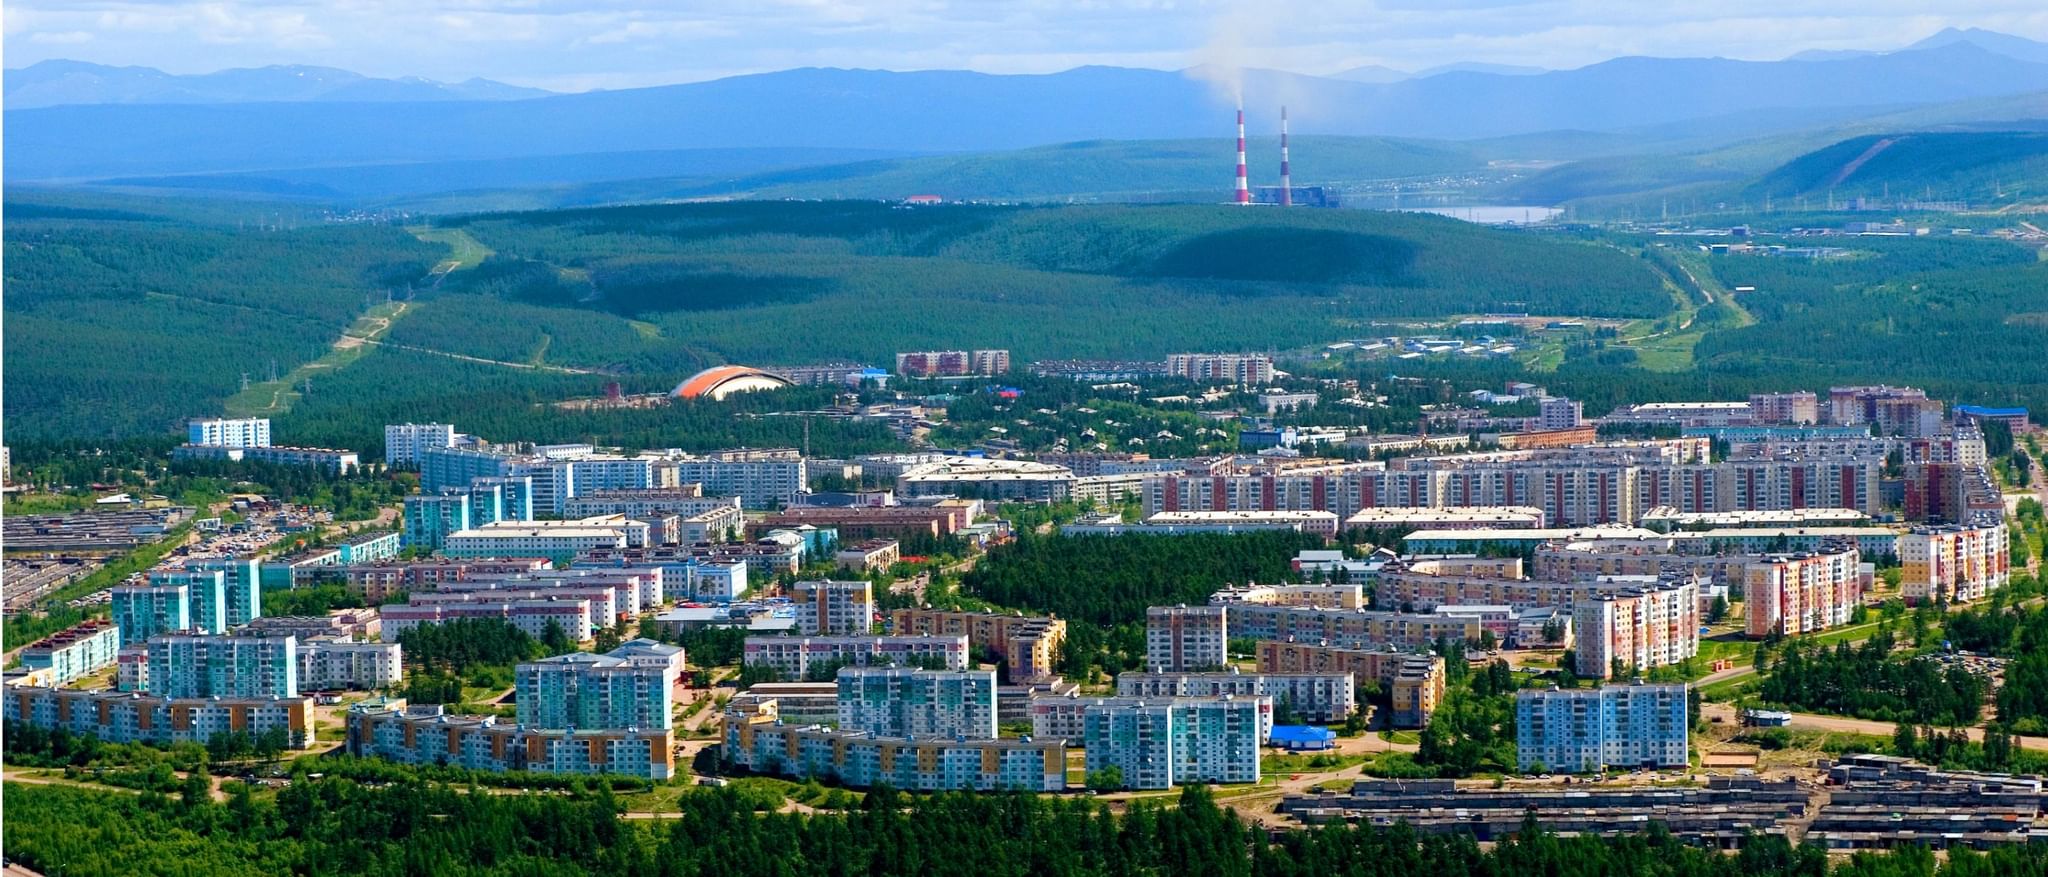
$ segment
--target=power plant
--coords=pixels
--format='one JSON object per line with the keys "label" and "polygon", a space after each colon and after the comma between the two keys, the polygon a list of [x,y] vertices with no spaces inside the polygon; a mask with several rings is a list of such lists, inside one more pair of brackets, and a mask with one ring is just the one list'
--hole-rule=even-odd
{"label": "power plant", "polygon": [[1280,107],[1279,147],[1280,151],[1280,180],[1278,186],[1260,186],[1254,189],[1248,183],[1244,113],[1241,102],[1236,114],[1237,128],[1237,156],[1235,186],[1233,203],[1240,205],[1260,204],[1287,207],[1297,206],[1334,207],[1339,206],[1339,195],[1337,191],[1323,186],[1305,186],[1299,188],[1292,186],[1288,112],[1284,105]]}

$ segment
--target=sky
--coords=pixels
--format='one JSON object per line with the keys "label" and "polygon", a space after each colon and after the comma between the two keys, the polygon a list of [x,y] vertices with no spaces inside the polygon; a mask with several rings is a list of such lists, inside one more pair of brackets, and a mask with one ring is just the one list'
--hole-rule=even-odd
{"label": "sky", "polygon": [[1640,0],[849,0],[209,0],[6,0],[3,61],[10,69],[57,57],[196,74],[231,67],[298,64],[338,67],[369,75],[461,80],[476,76],[561,91],[668,84],[806,66],[1044,73],[1090,64],[1173,69],[1214,62],[1322,75],[1368,64],[1411,71],[1460,61],[1564,69],[1626,55],[1776,59],[1807,49],[1885,50],[1900,47],[1949,26],[1978,27],[2048,41],[2048,3],[2036,0],[1746,0],[1682,4]]}

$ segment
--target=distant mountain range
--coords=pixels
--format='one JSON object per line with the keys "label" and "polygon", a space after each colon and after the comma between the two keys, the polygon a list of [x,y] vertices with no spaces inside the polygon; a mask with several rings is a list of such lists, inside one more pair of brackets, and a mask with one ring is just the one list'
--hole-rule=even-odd
{"label": "distant mountain range", "polygon": [[208,74],[174,75],[150,67],[116,67],[69,60],[52,60],[5,72],[4,103],[8,110],[79,104],[165,104],[322,101],[390,102],[395,101],[510,100],[545,96],[551,92],[476,78],[456,84],[419,78],[378,79],[335,68],[304,66],[277,66],[224,70]]}

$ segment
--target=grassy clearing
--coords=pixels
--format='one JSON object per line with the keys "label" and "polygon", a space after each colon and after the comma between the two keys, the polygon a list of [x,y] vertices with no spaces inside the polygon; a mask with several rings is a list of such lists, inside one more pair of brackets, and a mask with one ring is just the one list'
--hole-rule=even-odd
{"label": "grassy clearing", "polygon": [[466,229],[419,226],[406,227],[407,232],[424,242],[445,244],[451,251],[449,258],[435,267],[434,273],[443,274],[472,268],[496,253],[472,236]]}
{"label": "grassy clearing", "polygon": [[254,383],[226,400],[224,407],[229,417],[275,416],[287,412],[305,393],[308,380],[317,389],[319,376],[332,374],[361,358],[371,346],[368,342],[382,340],[399,318],[422,307],[420,303],[384,302],[373,306],[358,317],[323,356],[298,366],[277,380]]}

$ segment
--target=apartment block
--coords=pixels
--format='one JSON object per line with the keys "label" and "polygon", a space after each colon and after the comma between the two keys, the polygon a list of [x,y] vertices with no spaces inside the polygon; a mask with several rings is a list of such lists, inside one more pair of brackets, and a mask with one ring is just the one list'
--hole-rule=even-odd
{"label": "apartment block", "polygon": [[150,575],[151,583],[146,585],[120,585],[110,589],[111,614],[124,643],[140,643],[157,634],[188,630],[194,627],[190,606],[190,595],[194,587],[218,587],[220,573],[200,574],[164,570]]}
{"label": "apartment block", "polygon": [[1690,763],[1688,689],[1684,684],[1655,685],[1608,685],[1590,690],[1522,690],[1516,697],[1518,768],[1526,772],[1540,767],[1553,771],[1592,772],[1607,768],[1684,767]]}
{"label": "apartment block", "polygon": [[744,640],[743,661],[746,665],[772,668],[788,679],[804,679],[814,667],[849,665],[872,666],[893,664],[940,667],[957,670],[970,666],[970,649],[967,636],[892,635],[888,636],[820,636],[812,637],[750,636]]}
{"label": "apartment block", "polygon": [[1121,697],[1161,698],[1215,697],[1230,694],[1241,698],[1266,697],[1272,700],[1275,717],[1292,717],[1291,723],[1329,723],[1342,721],[1357,711],[1355,678],[1350,672],[1277,672],[1242,673],[1234,668],[1223,672],[1186,673],[1124,672],[1116,677],[1116,694]]}
{"label": "apartment block", "polygon": [[222,575],[223,602],[222,627],[229,629],[247,624],[262,615],[262,587],[259,561],[253,558],[216,557],[186,559],[182,566],[188,571],[202,573],[218,570]]}
{"label": "apartment block", "polygon": [[1330,608],[1335,609],[1363,609],[1368,605],[1363,585],[1354,583],[1338,584],[1249,584],[1228,586],[1211,594],[1210,605],[1247,605]]}
{"label": "apartment block", "polygon": [[217,418],[213,419],[193,419],[188,422],[188,444],[221,447],[244,448],[267,447],[271,445],[271,424],[268,418],[227,419]]}
{"label": "apartment block", "polygon": [[1476,617],[1369,610],[1335,609],[1248,604],[1231,606],[1230,635],[1242,638],[1302,642],[1320,642],[1348,649],[1425,649],[1445,640],[1476,641],[1484,628],[1480,619]]}
{"label": "apartment block", "polygon": [[452,558],[544,557],[560,562],[592,550],[646,544],[647,525],[613,515],[572,521],[535,521],[490,523],[446,535],[442,555]]}
{"label": "apartment block", "polygon": [[1594,679],[1610,679],[1616,665],[1641,671],[1680,663],[1698,654],[1700,616],[1697,581],[1687,578],[1645,584],[1641,587],[1600,594],[1574,605],[1572,618],[1576,639],[1577,674]]}
{"label": "apartment block", "polygon": [[890,632],[900,635],[967,635],[972,650],[1000,655],[1012,682],[1035,682],[1057,677],[1056,663],[1066,634],[1066,622],[1060,619],[996,613],[954,612],[931,609],[897,609],[890,614]]}
{"label": "apartment block", "polygon": [[1057,792],[1067,789],[1065,743],[1035,739],[910,739],[873,736],[862,732],[782,724],[767,716],[727,715],[724,754],[733,765],[752,771],[794,778],[830,777],[845,785],[860,788],[886,784],[900,790],[928,792],[947,790]]}
{"label": "apartment block", "polygon": [[148,669],[145,691],[150,694],[177,699],[218,697],[236,699],[285,699],[299,696],[297,638],[291,635],[249,634],[212,635],[164,634],[147,639]]}
{"label": "apartment block", "polygon": [[396,642],[357,642],[323,638],[301,639],[297,649],[298,685],[306,691],[371,690],[395,687],[404,680],[402,645]]}
{"label": "apartment block", "polygon": [[845,636],[866,634],[872,631],[875,617],[875,606],[871,582],[864,580],[807,580],[793,583],[790,593],[797,606],[798,632],[808,636]]}
{"label": "apartment block", "polygon": [[455,430],[451,424],[417,424],[407,423],[384,426],[385,462],[389,465],[416,466],[420,463],[422,452],[430,449],[449,448],[455,444]]}
{"label": "apartment block", "polygon": [[1753,424],[1794,424],[1813,425],[1821,422],[1819,399],[1811,390],[1783,393],[1753,394],[1749,397],[1750,419]]}
{"label": "apartment block", "polygon": [[1863,585],[1860,569],[1861,553],[1852,545],[1839,545],[1811,554],[1775,555],[1755,559],[1746,566],[1743,592],[1747,635],[1756,638],[1812,633],[1847,624],[1854,609],[1863,603]]}
{"label": "apartment block", "polygon": [[442,582],[462,580],[474,575],[490,573],[530,573],[551,569],[551,564],[545,557],[455,561],[444,559],[350,565],[337,570],[351,594],[371,604],[380,604],[390,596],[405,592],[435,590]]}
{"label": "apartment block", "polygon": [[23,668],[33,671],[44,671],[51,685],[60,686],[115,663],[121,648],[120,628],[110,621],[93,619],[46,637],[22,649],[19,656]]}
{"label": "apartment block", "polygon": [[342,473],[360,468],[359,456],[356,452],[336,449],[271,446],[237,446],[185,444],[172,449],[172,460],[204,460],[238,462],[245,461],[284,466],[316,468],[332,473]]}
{"label": "apartment block", "polygon": [[1155,670],[1177,672],[1221,669],[1227,665],[1230,607],[1216,605],[1190,606],[1151,606],[1147,611],[1147,667]]}
{"label": "apartment block", "polygon": [[466,489],[476,478],[511,476],[520,459],[501,450],[444,447],[420,449],[417,453],[421,479],[420,487],[423,494],[434,494],[446,489]]}
{"label": "apartment block", "polygon": [[346,748],[349,754],[417,765],[447,765],[474,770],[511,771],[582,775],[617,774],[664,781],[675,775],[673,732],[656,728],[639,730],[543,728],[501,722],[492,716],[462,716],[447,714],[440,705],[408,707],[403,700],[376,700],[353,705],[346,717]]}
{"label": "apartment block", "polygon": [[552,598],[537,600],[487,601],[415,604],[382,607],[382,618],[385,638],[398,641],[405,632],[420,624],[433,624],[461,618],[490,618],[501,619],[536,638],[544,637],[550,625],[559,626],[570,640],[578,642],[590,639],[594,634],[589,600]]}
{"label": "apartment block", "polygon": [[1008,373],[1011,365],[1010,352],[1003,349],[969,350],[898,352],[895,358],[896,374],[913,377],[1000,376]]}
{"label": "apartment block", "polygon": [[515,675],[518,723],[536,728],[623,729],[671,730],[675,687],[679,684],[682,665],[680,648],[647,641],[635,641],[607,654],[572,653],[517,665]]}
{"label": "apartment block", "polygon": [[1981,599],[2006,584],[2010,577],[2010,546],[2007,525],[2002,521],[1984,520],[1971,525],[1917,527],[1898,537],[1898,555],[1903,568],[1901,582],[1902,595],[1907,602],[1935,601],[1945,603],[1966,603]]}
{"label": "apartment block", "polygon": [[794,503],[799,495],[808,490],[808,472],[806,461],[793,449],[740,449],[718,452],[701,457],[679,457],[674,460],[676,477],[679,483],[698,483],[707,496],[738,496],[747,508],[775,508]]}
{"label": "apartment block", "polygon": [[248,699],[218,698],[181,699],[112,690],[91,691],[16,685],[7,687],[0,700],[5,705],[5,719],[47,729],[61,729],[113,743],[149,743],[161,745],[184,742],[206,743],[216,736],[232,732],[258,736],[282,730],[288,747],[301,748],[311,745],[312,700],[305,697]]}
{"label": "apartment block", "polygon": [[1125,789],[1164,789],[1188,783],[1258,783],[1260,776],[1259,756],[1263,729],[1270,728],[1271,702],[1269,698],[1224,696],[1211,698],[1105,698],[1084,707],[1083,730],[1086,769],[1092,774],[1112,768],[1121,773]]}
{"label": "apartment block", "polygon": [[1390,695],[1390,723],[1397,728],[1418,728],[1424,726],[1445,697],[1447,689],[1447,664],[1441,656],[1414,652],[1338,648],[1318,643],[1263,641],[1258,644],[1258,670],[1268,674],[1345,672],[1352,675],[1355,687],[1376,684]]}
{"label": "apartment block", "polygon": [[1263,385],[1271,382],[1275,376],[1271,357],[1260,354],[1171,354],[1167,360],[1167,374],[1207,383],[1229,383],[1246,386]]}
{"label": "apartment block", "polygon": [[997,737],[997,678],[993,670],[935,670],[897,666],[883,667],[842,667],[837,674],[837,722],[839,730],[863,732],[875,737],[981,739]]}

